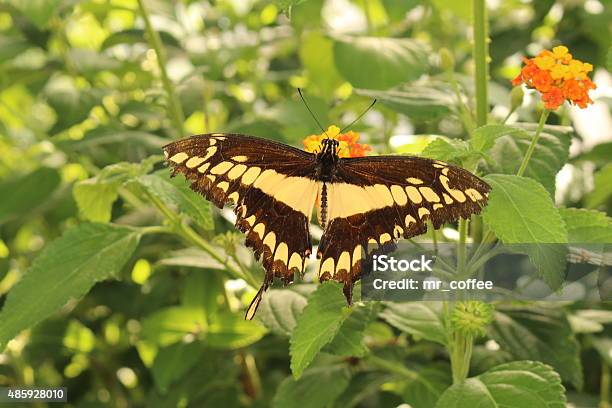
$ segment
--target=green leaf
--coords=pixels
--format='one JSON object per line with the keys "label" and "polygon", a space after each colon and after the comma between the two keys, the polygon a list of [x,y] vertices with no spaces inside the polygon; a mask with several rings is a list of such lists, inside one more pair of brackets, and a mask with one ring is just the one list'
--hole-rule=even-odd
{"label": "green leaf", "polygon": [[495,318],[489,329],[490,336],[497,341],[504,350],[510,352],[515,359],[536,360],[552,365],[565,381],[569,381],[579,390],[582,386],[583,378],[580,357],[580,348],[564,311],[557,308],[531,306],[527,307],[520,307],[506,308],[496,312]]}
{"label": "green leaf", "polygon": [[310,284],[308,290],[304,290],[303,285],[295,285],[285,289],[272,289],[265,294],[257,312],[257,318],[272,332],[279,335],[290,336],[297,323],[299,317],[307,303],[307,296],[315,289]]}
{"label": "green leaf", "polygon": [[612,338],[607,337],[603,338],[595,337],[591,340],[594,347],[598,352],[603,360],[605,360],[608,365],[612,365]]}
{"label": "green leaf", "polygon": [[351,408],[358,406],[362,406],[358,404],[366,398],[378,394],[382,385],[394,380],[394,376],[378,371],[362,371],[354,374],[348,386],[340,397],[336,401],[336,407]]}
{"label": "green leaf", "polygon": [[472,16],[472,9],[470,3],[466,2],[457,2],[445,0],[431,0],[433,5],[441,12],[447,11],[452,13],[466,22],[471,22]]}
{"label": "green leaf", "polygon": [[448,116],[456,112],[456,98],[452,91],[444,84],[438,82],[427,84],[412,83],[384,91],[377,91],[361,89],[356,89],[357,94],[376,99],[384,105],[397,112],[419,121],[431,121],[440,119]]}
{"label": "green leaf", "polygon": [[309,83],[313,85],[319,95],[332,96],[334,90],[342,81],[333,61],[333,41],[321,33],[314,30],[303,33],[299,50],[299,55],[303,66],[306,71]]}
{"label": "green leaf", "polygon": [[56,189],[60,183],[60,178],[58,172],[54,169],[42,167],[26,175],[0,182],[0,215],[0,223],[4,222],[15,217],[26,214],[42,204],[48,201],[49,197]]}
{"label": "green leaf", "polygon": [[213,226],[212,211],[209,202],[189,188],[189,183],[182,177],[178,177],[174,179],[170,179],[169,175],[166,171],[142,176],[137,179],[140,184],[148,192],[164,202],[165,204],[177,207],[179,211],[184,212],[203,228],[207,230],[212,230]]}
{"label": "green leaf", "polygon": [[297,323],[290,340],[291,370],[295,378],[299,378],[322,348],[334,338],[342,323],[348,316],[345,298],[342,291],[342,287],[339,283],[328,281],[320,285],[317,289],[308,299],[308,303],[299,317]]}
{"label": "green leaf", "polygon": [[256,320],[250,321],[245,320],[242,314],[226,312],[215,317],[206,330],[203,338],[206,345],[213,348],[226,349],[233,349],[245,347],[256,342],[262,338],[267,332],[264,326]]}
{"label": "green leaf", "polygon": [[22,330],[31,327],[47,317],[64,305],[68,300],[81,297],[98,281],[116,277],[136,248],[140,239],[140,234],[133,229],[103,224],[82,224],[65,232],[63,236],[48,245],[35,260],[30,268],[16,285],[10,290],[5,304],[0,314],[0,349],[3,349],[7,342]]}
{"label": "green leaf", "polygon": [[73,196],[78,206],[81,217],[87,220],[95,222],[109,222],[111,219],[111,214],[112,206],[118,197],[118,191],[119,187],[134,177],[148,172],[152,166],[152,161],[148,159],[140,163],[131,163],[123,162],[110,165],[103,168],[97,176],[77,183],[73,186]]}
{"label": "green leaf", "polygon": [[281,383],[274,397],[272,406],[280,408],[317,408],[321,407],[332,406],[335,400],[339,397],[349,384],[350,376],[350,372],[345,366],[320,366],[307,369],[299,379],[288,377]]}
{"label": "green leaf", "polygon": [[440,304],[432,302],[408,302],[404,303],[386,303],[386,308],[379,316],[393,326],[400,330],[410,334],[417,338],[421,338],[439,343],[439,344],[446,345],[446,338],[440,310]]}
{"label": "green leaf", "polygon": [[594,190],[586,196],[586,206],[590,208],[594,208],[602,206],[612,198],[612,163],[609,163],[594,174]]}
{"label": "green leaf", "polygon": [[407,381],[402,391],[403,401],[414,407],[431,407],[435,406],[436,402],[447,388],[452,384],[452,379],[450,367],[445,364],[434,364],[430,366],[420,369],[417,376],[414,379]]}
{"label": "green leaf", "polygon": [[324,347],[324,351],[335,355],[344,356],[349,356],[362,357],[368,353],[368,349],[364,342],[365,331],[369,324],[376,316],[378,308],[376,303],[370,302],[365,305],[356,305],[352,306],[352,310],[350,315],[342,324],[332,341]]}
{"label": "green leaf", "polygon": [[473,149],[484,153],[489,151],[494,145],[498,138],[507,135],[518,135],[523,138],[528,138],[529,134],[525,130],[505,125],[485,125],[474,130],[470,142]]}
{"label": "green leaf", "polygon": [[[565,133],[554,135],[545,131],[541,133],[532,156],[523,176],[532,178],[538,181],[544,186],[551,196],[554,196],[556,181],[556,176],[559,171],[568,160],[569,150],[571,139],[570,135]],[[532,134],[518,130],[497,138],[489,153],[492,160],[489,161],[490,173],[516,174],[531,142]]]}
{"label": "green leaf", "polygon": [[87,49],[70,49],[66,56],[73,69],[80,73],[94,75],[101,71],[116,70],[122,66],[121,62],[109,56]]}
{"label": "green leaf", "polygon": [[483,374],[452,386],[442,395],[435,406],[437,408],[502,408],[564,408],[566,401],[562,384],[557,373],[548,366],[537,362],[527,361],[518,361],[497,366]]}
{"label": "green leaf", "polygon": [[7,62],[11,60],[22,53],[30,47],[30,44],[25,40],[21,38],[15,37],[11,37],[3,35],[0,35],[0,64]]}
{"label": "green leaf", "polygon": [[199,334],[206,330],[207,323],[203,308],[180,306],[176,306],[158,310],[145,318],[142,323],[142,330],[141,335],[150,342],[162,346],[167,346],[182,340],[188,334]]}
{"label": "green leaf", "polygon": [[30,0],[26,1],[14,0],[10,0],[9,3],[19,10],[33,23],[40,29],[47,27],[52,18],[57,12],[62,4],[63,0]]}
{"label": "green leaf", "polygon": [[178,380],[196,364],[202,355],[204,350],[199,342],[194,341],[190,343],[177,343],[162,349],[156,355],[151,371],[154,380],[157,387],[161,393],[166,393],[170,385]]}
{"label": "green leaf", "polygon": [[493,174],[484,178],[492,187],[488,203],[483,212],[483,219],[501,241],[507,244],[527,244],[523,248],[537,269],[539,275],[553,288],[558,288],[564,278],[567,248],[562,245],[549,245],[567,243],[567,233],[561,217],[545,189],[535,180],[528,178],[509,175]]}
{"label": "green leaf", "polygon": [[594,210],[581,209],[575,208],[564,208],[559,211],[565,223],[568,234],[568,242],[573,243],[612,243],[612,218],[608,217],[605,213]]}
{"label": "green leaf", "polygon": [[46,85],[43,93],[46,98],[49,105],[55,110],[57,119],[56,122],[50,131],[52,135],[57,133],[85,120],[89,115],[92,108],[102,100],[102,91],[95,89],[79,89],[76,84],[73,78],[61,76],[51,78]]}
{"label": "green leaf", "polygon": [[414,40],[402,38],[366,37],[353,37],[345,36],[334,39],[334,57],[336,68],[341,75],[355,87],[369,89],[387,89],[402,83],[415,80],[428,70],[428,51],[424,44]]}
{"label": "green leaf", "polygon": [[[139,29],[135,28],[133,29],[129,29],[112,33],[102,42],[101,50],[105,50],[116,45],[123,44],[147,43],[147,41],[144,29]],[[180,48],[180,43],[173,35],[166,31],[157,30],[163,43],[167,47],[175,47]]]}
{"label": "green leaf", "polygon": [[443,137],[438,137],[426,146],[422,153],[422,156],[447,162],[455,163],[464,167],[471,168],[475,166],[479,158],[481,157],[479,153],[471,149],[471,148],[467,142],[460,140],[456,140]]}

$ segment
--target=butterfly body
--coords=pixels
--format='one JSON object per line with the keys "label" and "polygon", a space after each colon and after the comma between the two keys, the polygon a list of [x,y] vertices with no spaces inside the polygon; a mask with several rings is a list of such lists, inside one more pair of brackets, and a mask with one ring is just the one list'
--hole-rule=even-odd
{"label": "butterfly body", "polygon": [[339,157],[339,140],[323,138],[314,154],[280,143],[245,135],[216,133],[190,137],[164,146],[164,152],[175,173],[182,173],[191,183],[191,187],[219,207],[234,203],[237,228],[246,234],[246,245],[253,249],[256,259],[261,259],[266,273],[263,284],[247,313],[247,318],[252,318],[264,292],[276,277],[287,283],[292,282],[296,271],[302,273],[312,250],[309,226],[315,206],[323,232],[316,255],[320,259],[319,276],[320,281],[331,279],[344,282],[347,301],[351,300],[353,284],[361,277],[365,260],[373,253],[392,252],[398,239],[412,237],[426,232],[428,219],[437,228],[444,223],[470,217],[485,206],[490,186],[466,170],[440,161],[410,156],[376,156],[352,158]]}

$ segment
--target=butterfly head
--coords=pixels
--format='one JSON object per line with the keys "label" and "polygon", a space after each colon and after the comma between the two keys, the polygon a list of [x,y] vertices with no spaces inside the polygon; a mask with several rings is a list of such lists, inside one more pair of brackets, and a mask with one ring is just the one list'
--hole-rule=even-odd
{"label": "butterfly head", "polygon": [[330,138],[326,138],[321,140],[321,147],[318,156],[323,157],[327,157],[338,158],[338,152],[340,144],[338,140]]}

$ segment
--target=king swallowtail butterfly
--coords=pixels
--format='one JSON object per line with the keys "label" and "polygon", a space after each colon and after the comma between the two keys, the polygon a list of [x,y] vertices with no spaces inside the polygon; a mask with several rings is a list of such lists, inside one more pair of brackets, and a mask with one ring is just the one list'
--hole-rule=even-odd
{"label": "king swallowtail butterfly", "polygon": [[236,227],[246,234],[246,245],[253,249],[257,260],[261,258],[266,272],[263,284],[246,313],[246,320],[253,317],[264,293],[275,277],[287,284],[293,281],[295,271],[303,272],[306,260],[312,252],[309,225],[315,204],[324,232],[318,248],[320,282],[331,279],[344,283],[344,293],[350,303],[353,284],[361,277],[363,261],[373,252],[386,253],[395,249],[395,241],[426,233],[426,221],[430,220],[436,229],[445,223],[477,214],[486,203],[490,186],[466,170],[440,161],[410,156],[376,156],[342,159],[338,155],[338,140],[323,139],[318,153],[314,154],[277,142],[240,134],[213,133],[190,137],[167,145],[163,148],[167,161],[173,169],[173,174],[182,173],[191,183],[191,188],[219,207],[233,203],[237,217]]}

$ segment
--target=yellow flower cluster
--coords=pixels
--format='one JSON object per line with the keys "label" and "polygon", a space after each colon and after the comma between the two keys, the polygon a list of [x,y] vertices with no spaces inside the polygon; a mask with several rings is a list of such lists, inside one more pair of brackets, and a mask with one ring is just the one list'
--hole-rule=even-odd
{"label": "yellow flower cluster", "polygon": [[320,147],[323,139],[328,137],[339,141],[339,157],[359,157],[366,156],[367,152],[371,150],[370,146],[366,144],[362,144],[358,143],[359,135],[357,132],[351,131],[344,133],[340,133],[340,128],[332,124],[323,134],[317,135],[311,135],[305,138],[303,142],[306,151],[316,153]]}

